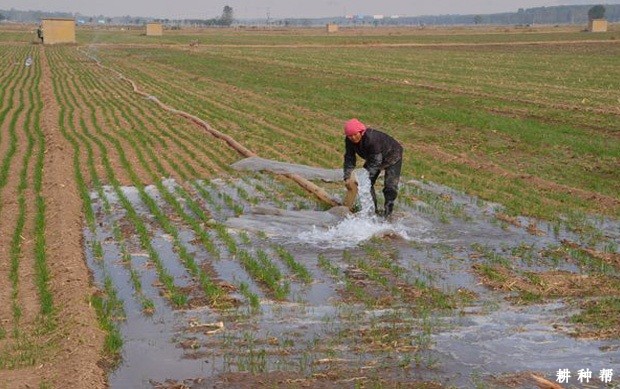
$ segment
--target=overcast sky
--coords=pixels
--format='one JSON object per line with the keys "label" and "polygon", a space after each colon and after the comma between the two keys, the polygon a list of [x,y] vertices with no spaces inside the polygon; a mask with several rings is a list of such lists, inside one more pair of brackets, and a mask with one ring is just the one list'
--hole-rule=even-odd
{"label": "overcast sky", "polygon": [[110,16],[140,16],[164,18],[212,18],[221,16],[223,8],[227,5],[233,8],[235,19],[252,18],[264,18],[268,16],[273,19],[290,17],[301,18],[306,17],[310,18],[352,15],[393,15],[412,16],[446,14],[479,14],[516,11],[520,8],[577,4],[619,4],[620,0],[453,0],[240,0],[81,0],[0,0],[0,9],[7,9],[53,11]]}

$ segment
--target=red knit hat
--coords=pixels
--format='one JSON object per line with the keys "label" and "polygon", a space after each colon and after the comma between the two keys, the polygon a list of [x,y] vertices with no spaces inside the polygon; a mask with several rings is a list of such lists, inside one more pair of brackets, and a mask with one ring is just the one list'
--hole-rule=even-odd
{"label": "red knit hat", "polygon": [[344,132],[346,136],[349,136],[362,132],[362,133],[366,130],[366,126],[356,118],[354,118],[347,121],[344,126]]}

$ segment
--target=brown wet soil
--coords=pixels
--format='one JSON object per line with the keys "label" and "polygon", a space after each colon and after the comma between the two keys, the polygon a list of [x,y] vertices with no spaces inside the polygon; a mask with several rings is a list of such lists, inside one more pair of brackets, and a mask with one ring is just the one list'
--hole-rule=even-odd
{"label": "brown wet soil", "polygon": [[[351,371],[341,367],[332,367],[327,372],[314,374],[310,377],[305,377],[295,373],[277,372],[262,374],[238,373],[231,373],[223,374],[212,379],[190,379],[182,381],[152,382],[153,388],[158,389],[178,389],[182,388],[193,389],[214,389],[237,388],[241,389],[260,388],[313,388],[318,389],[337,388],[353,388],[376,387],[428,389],[440,389],[445,387],[438,383],[432,382],[390,379],[389,369],[369,374],[363,371]],[[393,374],[398,376],[398,372]]]}

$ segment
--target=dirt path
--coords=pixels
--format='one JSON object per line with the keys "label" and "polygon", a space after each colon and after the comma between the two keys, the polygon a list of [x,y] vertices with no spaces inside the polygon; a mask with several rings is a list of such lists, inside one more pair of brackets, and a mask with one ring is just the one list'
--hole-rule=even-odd
{"label": "dirt path", "polygon": [[[99,330],[94,310],[88,303],[88,298],[94,291],[89,279],[89,272],[85,262],[82,247],[82,215],[81,206],[73,170],[71,146],[58,130],[58,104],[54,96],[51,80],[51,74],[43,47],[41,53],[41,65],[43,70],[41,90],[44,102],[41,126],[45,134],[47,149],[44,162],[43,193],[46,200],[46,235],[48,264],[52,281],[50,286],[54,297],[54,303],[58,310],[58,332],[55,337],[59,344],[56,353],[50,363],[43,366],[43,377],[58,388],[64,387],[105,388],[105,372],[96,364],[99,360],[103,342],[103,333]],[[32,374],[41,376],[41,372],[33,370]]]}

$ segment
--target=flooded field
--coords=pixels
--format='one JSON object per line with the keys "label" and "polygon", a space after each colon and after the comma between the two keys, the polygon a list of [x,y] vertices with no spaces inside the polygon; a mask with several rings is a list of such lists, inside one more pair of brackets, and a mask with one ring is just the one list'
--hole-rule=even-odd
{"label": "flooded field", "polygon": [[[580,252],[579,245],[596,237],[601,254],[617,247],[620,226],[608,220],[587,220],[588,232],[571,232],[562,225],[550,225],[528,218],[504,216],[501,205],[488,203],[431,183],[411,180],[402,183],[395,216],[388,221],[375,215],[367,190],[367,178],[360,174],[359,212],[349,215],[341,209],[326,210],[303,193],[294,193],[270,173],[237,172],[236,176],[190,183],[192,199],[188,200],[177,182],[168,179],[161,187],[148,186],[144,189],[165,215],[167,204],[160,190],[173,194],[208,235],[209,244],[184,220],[171,220],[175,234],[148,225],[156,216],[135,187],[107,188],[91,195],[98,223],[95,235],[86,229],[86,255],[98,284],[113,283],[124,306],[121,331],[124,342],[121,362],[109,377],[110,388],[191,387],[374,387],[533,387],[531,373],[555,381],[558,369],[598,371],[620,367],[620,342],[579,326],[574,320],[583,302],[608,293],[619,269]],[[146,221],[146,235],[132,229],[121,203],[128,200],[139,218]],[[200,274],[206,274],[227,296],[216,303],[205,295]],[[160,263],[150,260],[141,236],[148,236]],[[619,381],[604,384],[594,376],[589,387],[611,387]],[[182,291],[188,300],[174,305],[174,291]],[[190,256],[204,273],[193,271],[184,257]],[[341,196],[340,189],[332,189],[334,197]],[[209,219],[200,220],[202,211]]]}

